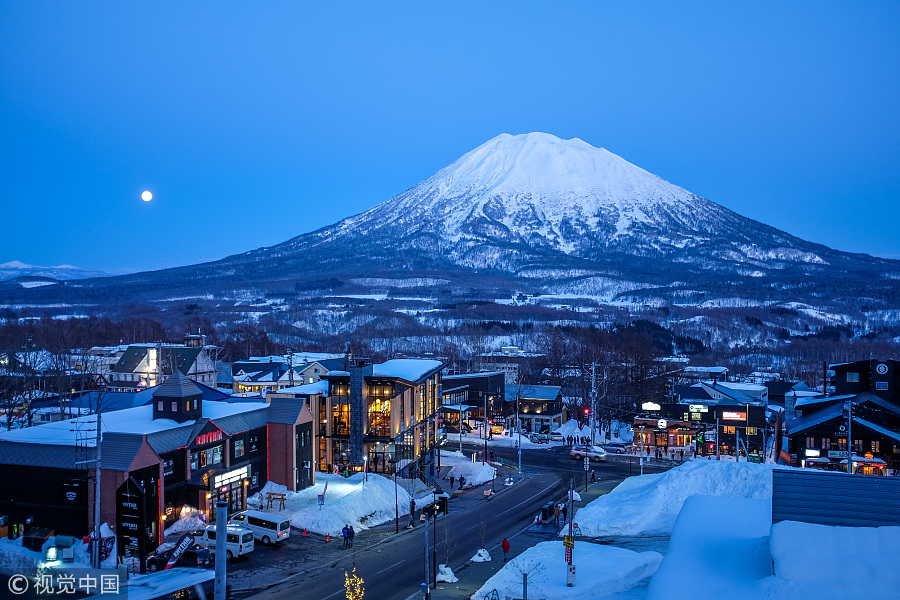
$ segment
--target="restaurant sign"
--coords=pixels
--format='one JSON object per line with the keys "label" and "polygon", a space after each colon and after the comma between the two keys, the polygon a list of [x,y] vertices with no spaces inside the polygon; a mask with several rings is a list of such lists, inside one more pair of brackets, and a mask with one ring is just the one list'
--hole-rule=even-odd
{"label": "restaurant sign", "polygon": [[195,437],[195,446],[200,446],[216,442],[221,441],[223,437],[223,434],[221,430],[218,430],[210,432],[201,434]]}
{"label": "restaurant sign", "polygon": [[743,421],[746,420],[746,412],[722,411],[722,420],[739,420]]}
{"label": "restaurant sign", "polygon": [[704,405],[689,405],[689,411],[692,412],[699,413],[703,413],[708,412],[708,406]]}
{"label": "restaurant sign", "polygon": [[233,470],[214,477],[212,489],[217,489],[225,485],[246,479],[249,475],[249,466],[245,466],[238,469]]}
{"label": "restaurant sign", "polygon": [[849,458],[849,450],[828,450],[828,458]]}

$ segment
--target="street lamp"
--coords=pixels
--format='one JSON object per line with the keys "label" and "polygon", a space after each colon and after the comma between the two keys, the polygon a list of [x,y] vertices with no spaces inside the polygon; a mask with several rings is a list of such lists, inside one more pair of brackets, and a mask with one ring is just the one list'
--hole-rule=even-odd
{"label": "street lamp", "polygon": [[394,484],[395,482],[395,533],[399,533],[399,517],[398,498],[397,479],[396,466],[397,462],[393,456],[387,462],[392,465]]}

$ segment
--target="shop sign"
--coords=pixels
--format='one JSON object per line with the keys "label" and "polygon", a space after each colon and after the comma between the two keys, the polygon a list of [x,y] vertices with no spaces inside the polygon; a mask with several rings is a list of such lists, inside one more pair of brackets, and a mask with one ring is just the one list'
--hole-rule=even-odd
{"label": "shop sign", "polygon": [[574,546],[574,537],[566,535],[563,540],[565,548],[573,548]]}
{"label": "shop sign", "polygon": [[722,416],[722,420],[739,420],[743,421],[746,420],[746,412],[723,411]]}
{"label": "shop sign", "polygon": [[828,458],[849,458],[849,450],[828,450]]}
{"label": "shop sign", "polygon": [[215,476],[213,479],[213,485],[212,489],[217,489],[223,486],[239,481],[248,477],[249,475],[249,466],[245,466],[238,469],[233,470],[220,475]]}
{"label": "shop sign", "polygon": [[667,419],[659,419],[657,422],[657,427],[660,429],[666,429],[668,424],[666,420]]}
{"label": "shop sign", "polygon": [[216,430],[216,431],[205,433],[199,434],[195,439],[195,445],[199,446],[221,441],[223,437],[223,434],[221,430]]}
{"label": "shop sign", "polygon": [[704,405],[689,405],[689,411],[691,412],[700,413],[704,413],[708,412],[708,406]]}
{"label": "shop sign", "polygon": [[820,450],[816,449],[806,449],[805,452],[805,456],[808,457],[812,458],[816,457],[820,457]]}

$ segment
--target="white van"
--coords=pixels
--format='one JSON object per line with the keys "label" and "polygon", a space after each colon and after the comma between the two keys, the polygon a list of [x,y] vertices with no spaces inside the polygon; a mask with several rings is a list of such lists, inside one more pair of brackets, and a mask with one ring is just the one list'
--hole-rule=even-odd
{"label": "white van", "polygon": [[253,531],[254,538],[266,545],[283,542],[290,537],[290,521],[261,511],[251,510],[245,510],[230,516],[229,522]]}
{"label": "white van", "polygon": [[[254,540],[252,531],[242,527],[227,525],[226,552],[226,558],[230,559],[234,557],[246,554],[254,550]],[[196,543],[208,549],[211,553],[215,554],[216,544],[216,525],[208,525],[205,529],[192,532]]]}

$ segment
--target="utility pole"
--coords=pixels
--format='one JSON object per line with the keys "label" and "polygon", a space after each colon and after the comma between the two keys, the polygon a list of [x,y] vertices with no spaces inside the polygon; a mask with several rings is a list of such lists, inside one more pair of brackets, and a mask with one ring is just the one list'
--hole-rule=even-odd
{"label": "utility pole", "polygon": [[848,401],[848,438],[847,442],[848,454],[847,458],[848,464],[847,473],[851,474],[853,473],[852,464],[853,449],[852,426],[852,399]]}
{"label": "utility pole", "polygon": [[521,389],[520,384],[516,386],[516,423],[518,439],[517,444],[518,472],[519,477],[521,478],[522,465],[521,464],[522,457],[521,438],[521,422],[519,408],[519,404],[521,393]]}
{"label": "utility pole", "polygon": [[643,475],[644,453],[643,441],[644,439],[644,427],[643,423],[640,427],[640,474]]}
{"label": "utility pole", "polygon": [[[568,509],[567,513],[568,521],[568,536],[570,540],[574,540],[573,533],[573,527],[574,509],[573,505],[574,491],[574,477],[570,479],[570,486],[568,494]],[[574,569],[574,547],[569,549],[569,560],[567,566],[567,587],[571,587],[575,584]]]}
{"label": "utility pole", "polygon": [[595,445],[595,420],[596,380],[596,375],[595,371],[596,367],[596,361],[592,362],[591,377],[591,385],[590,408],[591,412],[590,416],[591,438],[591,446]]}
{"label": "utility pole", "polygon": [[431,595],[430,590],[431,584],[430,567],[431,559],[429,551],[429,539],[427,523],[424,528],[425,534],[425,550],[424,554],[425,564],[425,582],[423,585],[424,596],[425,600],[431,600]]}
{"label": "utility pole", "polygon": [[222,500],[218,500],[216,506],[216,541],[215,566],[214,600],[226,600],[226,583],[227,545],[226,547],[227,535],[228,503]]}
{"label": "utility pole", "polygon": [[289,383],[290,387],[294,387],[294,380],[293,357],[293,352],[291,348],[288,348],[289,358]]}
{"label": "utility pole", "polygon": [[94,523],[92,545],[92,568],[99,569],[101,561],[100,553],[101,547],[101,531],[100,524],[101,514],[100,509],[101,487],[101,445],[102,441],[101,422],[101,415],[98,405],[98,410],[96,414],[96,426],[95,441],[96,445],[94,507]]}
{"label": "utility pole", "polygon": [[720,454],[721,440],[719,440],[719,417],[717,412],[716,419],[716,456],[717,460],[720,460]]}
{"label": "utility pole", "polygon": [[483,466],[486,462],[487,455],[488,449],[488,442],[487,444],[488,436],[488,397],[485,393],[484,398],[484,412],[483,429],[484,443]]}

